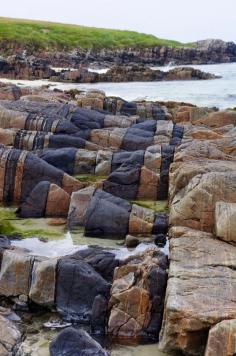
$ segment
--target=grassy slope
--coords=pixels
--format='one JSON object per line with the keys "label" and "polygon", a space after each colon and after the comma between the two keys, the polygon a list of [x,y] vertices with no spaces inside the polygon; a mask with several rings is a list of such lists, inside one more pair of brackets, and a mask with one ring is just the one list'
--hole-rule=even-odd
{"label": "grassy slope", "polygon": [[111,48],[134,47],[151,47],[157,45],[161,45],[175,47],[191,46],[191,44],[186,45],[176,41],[160,39],[154,36],[130,31],[104,29],[74,25],[36,21],[5,18],[0,18],[0,41],[4,40],[17,42],[22,45],[29,45],[37,49],[70,49],[78,47],[85,48]]}

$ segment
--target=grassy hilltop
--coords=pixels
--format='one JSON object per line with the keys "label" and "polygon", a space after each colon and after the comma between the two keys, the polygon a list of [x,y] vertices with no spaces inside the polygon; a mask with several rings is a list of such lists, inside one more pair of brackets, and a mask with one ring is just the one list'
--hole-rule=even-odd
{"label": "grassy hilltop", "polygon": [[190,47],[192,44],[184,44],[176,41],[161,39],[151,35],[130,31],[106,29],[81,26],[57,23],[39,21],[4,18],[0,17],[0,42],[3,41],[13,42],[22,46],[29,46],[38,49],[60,50],[65,49],[72,49],[78,47],[86,49],[91,48],[110,48],[135,47],[150,47],[158,45],[177,47]]}

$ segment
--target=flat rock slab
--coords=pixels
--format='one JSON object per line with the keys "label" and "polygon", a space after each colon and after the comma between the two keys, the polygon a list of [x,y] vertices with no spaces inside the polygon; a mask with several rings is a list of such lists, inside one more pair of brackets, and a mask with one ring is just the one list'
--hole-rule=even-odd
{"label": "flat rock slab", "polygon": [[191,235],[186,232],[179,238],[172,238],[170,242],[170,264],[169,277],[166,294],[164,318],[161,335],[161,345],[162,349],[167,351],[180,350],[190,355],[202,355],[205,349],[209,330],[211,327],[223,320],[236,318],[236,248],[230,245],[212,238],[210,234],[205,234],[198,231],[191,230]]}

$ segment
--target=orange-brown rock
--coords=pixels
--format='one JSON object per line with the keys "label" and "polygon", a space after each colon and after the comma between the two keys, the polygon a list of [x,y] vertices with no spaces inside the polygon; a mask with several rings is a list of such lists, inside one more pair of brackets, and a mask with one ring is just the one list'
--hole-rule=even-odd
{"label": "orange-brown rock", "polygon": [[176,110],[174,119],[176,123],[185,122],[190,122],[194,125],[196,121],[197,123],[199,119],[206,116],[214,110],[212,110],[207,108],[199,107],[185,106],[181,106]]}
{"label": "orange-brown rock", "polygon": [[83,188],[84,186],[84,184],[67,174],[64,174],[63,176],[62,185],[61,187],[69,194],[71,195],[72,193]]}
{"label": "orange-brown rock", "polygon": [[225,320],[217,324],[211,329],[210,328],[205,356],[231,356],[235,355],[236,351],[236,319],[232,319],[234,320]]}
{"label": "orange-brown rock", "polygon": [[129,220],[129,234],[138,235],[151,235],[153,227],[153,225],[155,217],[154,210],[142,207],[141,207],[133,203],[132,208]]}
{"label": "orange-brown rock", "polygon": [[169,222],[171,226],[186,226],[194,229],[208,232],[212,232],[214,228],[214,222],[215,206],[218,201],[224,201],[232,203],[236,203],[236,172],[228,172],[224,173],[220,172],[211,172],[213,173],[199,174],[192,178],[189,183],[174,196],[170,210]]}
{"label": "orange-brown rock", "polygon": [[200,125],[205,125],[212,128],[216,128],[232,124],[232,125],[236,126],[236,112],[234,111],[218,111],[220,112],[215,112],[211,113],[208,115],[198,119],[198,120],[195,121],[195,124]]}
{"label": "orange-brown rock", "polygon": [[141,168],[139,185],[137,198],[140,199],[148,199],[152,200],[157,198],[158,194],[159,188],[160,175],[148,169],[144,166]]}
{"label": "orange-brown rock", "polygon": [[[158,329],[160,326],[160,321],[162,306],[161,295],[162,297],[165,289],[165,269],[166,267],[165,256],[159,254],[156,248],[145,253],[131,257],[125,261],[123,265],[115,269],[109,305],[111,310],[108,325],[108,331],[111,336],[120,338],[124,337],[139,338],[149,332],[154,333],[157,338],[158,334]],[[161,264],[161,259],[164,264]]]}
{"label": "orange-brown rock", "polygon": [[45,216],[49,217],[53,216],[62,217],[67,217],[69,208],[70,200],[70,196],[66,191],[59,187],[55,184],[50,184],[50,185],[47,197],[46,207]]}
{"label": "orange-brown rock", "polygon": [[47,221],[48,225],[53,226],[58,226],[65,225],[66,223],[66,219],[62,218],[52,218]]}
{"label": "orange-brown rock", "polygon": [[236,172],[236,161],[213,160],[203,159],[197,159],[197,160],[182,162],[176,162],[172,164],[170,168],[169,183],[169,195],[171,202],[175,195],[182,189],[188,185],[191,179],[198,175],[202,175],[206,173],[215,172],[223,173],[230,172]]}
{"label": "orange-brown rock", "polygon": [[235,160],[236,150],[235,146],[234,139],[224,139],[218,140],[214,140],[210,141],[206,140],[190,140],[187,142],[182,144],[178,147],[176,147],[174,159],[174,162],[179,162],[199,159],[218,160]]}
{"label": "orange-brown rock", "polygon": [[170,263],[169,276],[166,294],[164,317],[161,334],[161,348],[166,351],[181,351],[185,354],[192,355],[203,355],[206,346],[209,329],[216,324],[225,319],[232,319],[236,317],[236,248],[224,242],[214,239],[212,234],[207,234],[192,230],[188,233],[184,228],[181,233],[179,228],[179,238],[171,238],[170,245]]}

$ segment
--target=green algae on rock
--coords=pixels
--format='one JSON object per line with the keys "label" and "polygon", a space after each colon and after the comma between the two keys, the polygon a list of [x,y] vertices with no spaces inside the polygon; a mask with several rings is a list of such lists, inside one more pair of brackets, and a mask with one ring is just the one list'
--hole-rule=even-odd
{"label": "green algae on rock", "polygon": [[91,183],[97,183],[102,181],[106,179],[108,177],[104,176],[98,176],[91,174],[81,174],[74,176],[74,177],[81,182],[90,184]]}
{"label": "green algae on rock", "polygon": [[130,202],[133,204],[134,204],[138,205],[142,207],[151,209],[158,213],[168,213],[168,202],[166,201],[160,201],[142,200],[135,200]]}
{"label": "green algae on rock", "polygon": [[50,226],[47,222],[51,219],[21,219],[17,217],[14,208],[0,208],[0,234],[10,236],[19,236],[22,238],[32,237],[55,238],[59,238],[64,236],[64,226]]}

